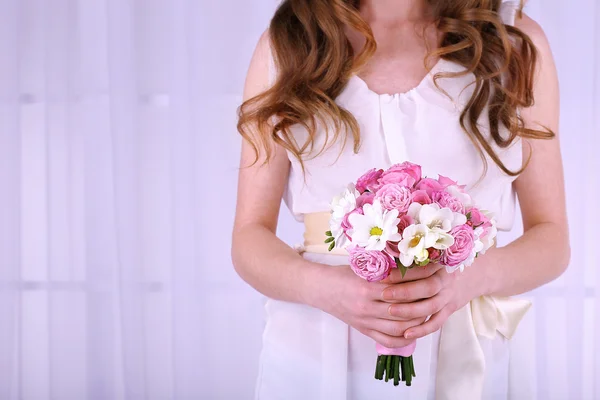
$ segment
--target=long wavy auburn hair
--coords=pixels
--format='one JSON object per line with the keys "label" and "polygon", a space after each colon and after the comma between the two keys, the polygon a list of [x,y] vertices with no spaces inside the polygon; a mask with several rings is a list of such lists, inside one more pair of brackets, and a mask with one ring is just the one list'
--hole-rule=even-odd
{"label": "long wavy auburn hair", "polygon": [[[273,144],[278,144],[293,154],[304,168],[303,156],[313,151],[319,126],[324,126],[325,144],[353,137],[355,153],[359,151],[361,138],[358,123],[351,113],[338,105],[335,100],[345,87],[351,77],[365,65],[376,50],[376,43],[372,30],[359,13],[360,0],[285,0],[278,8],[270,24],[269,35],[273,56],[278,73],[277,79],[268,90],[244,102],[239,108],[238,132],[252,145],[256,155],[255,163],[261,158],[267,163],[273,155]],[[428,0],[435,17],[437,29],[442,35],[441,45],[429,53],[424,61],[426,65],[430,58],[440,58],[464,65],[465,71],[456,73],[442,72],[435,74],[434,79],[456,77],[473,73],[475,78],[473,94],[460,114],[460,125],[479,151],[484,163],[484,175],[487,170],[486,153],[508,175],[515,176],[521,173],[527,164],[517,171],[511,171],[504,164],[476,123],[487,105],[491,139],[501,148],[509,147],[516,138],[554,138],[554,133],[548,129],[540,130],[526,128],[518,110],[534,104],[533,89],[537,52],[532,40],[521,30],[503,23],[499,14],[502,0]],[[364,36],[365,44],[356,55],[346,33],[348,27]],[[298,143],[290,128],[297,124],[303,126],[308,134],[306,142]],[[509,131],[508,137],[500,133],[501,124]]]}

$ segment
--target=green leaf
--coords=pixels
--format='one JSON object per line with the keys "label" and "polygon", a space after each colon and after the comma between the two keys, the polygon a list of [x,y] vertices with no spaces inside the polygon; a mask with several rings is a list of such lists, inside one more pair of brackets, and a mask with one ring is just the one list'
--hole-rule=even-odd
{"label": "green leaf", "polygon": [[324,242],[326,243],[330,243],[334,241],[335,239],[333,237],[328,237]]}
{"label": "green leaf", "polygon": [[398,269],[400,270],[402,278],[404,278],[409,268],[408,268],[403,265],[402,265],[398,259],[396,259],[396,264]]}
{"label": "green leaf", "polygon": [[402,278],[404,278],[406,274],[409,269],[409,268],[402,266],[400,269]]}
{"label": "green leaf", "polygon": [[468,212],[466,215],[467,221],[470,221],[472,216],[471,212]]}
{"label": "green leaf", "polygon": [[326,231],[325,234],[326,236],[331,237],[332,236],[332,232],[330,231]]}
{"label": "green leaf", "polygon": [[328,251],[330,251],[330,252],[334,249],[335,245],[335,242],[332,242],[329,247]]}

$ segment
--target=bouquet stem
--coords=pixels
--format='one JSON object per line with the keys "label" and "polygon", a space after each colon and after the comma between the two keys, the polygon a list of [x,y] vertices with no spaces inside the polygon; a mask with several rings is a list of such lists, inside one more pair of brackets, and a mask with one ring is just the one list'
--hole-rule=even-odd
{"label": "bouquet stem", "polygon": [[400,381],[405,382],[406,386],[411,386],[413,377],[416,377],[412,355],[407,357],[392,355],[378,355],[375,372],[375,379],[388,381],[392,380],[395,387],[398,386]]}

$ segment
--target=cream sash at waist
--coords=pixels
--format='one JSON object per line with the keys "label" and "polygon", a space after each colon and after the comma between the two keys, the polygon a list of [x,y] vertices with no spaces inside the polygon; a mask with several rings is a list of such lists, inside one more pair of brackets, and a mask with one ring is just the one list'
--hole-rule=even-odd
{"label": "cream sash at waist", "polygon": [[[452,315],[443,326],[440,335],[440,341],[436,379],[435,398],[439,400],[462,400],[481,399],[485,372],[485,361],[484,354],[479,342],[478,335],[492,340],[498,333],[507,339],[511,339],[514,334],[519,323],[530,307],[532,303],[522,299],[491,296],[482,296],[475,299]],[[309,253],[341,255],[348,255],[344,249],[335,249],[331,253],[324,241],[326,239],[325,232],[329,230],[329,212],[304,214],[305,231],[303,251]]]}

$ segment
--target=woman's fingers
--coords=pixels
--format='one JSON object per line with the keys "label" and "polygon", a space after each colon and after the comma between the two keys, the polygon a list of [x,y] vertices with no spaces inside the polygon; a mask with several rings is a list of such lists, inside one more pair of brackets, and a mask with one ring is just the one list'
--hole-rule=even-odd
{"label": "woman's fingers", "polygon": [[363,310],[362,317],[369,318],[384,319],[394,321],[407,321],[421,318],[425,318],[439,311],[443,306],[442,298],[438,299],[439,294],[433,298],[411,303],[390,303],[379,301],[374,301],[368,304]]}
{"label": "woman's fingers", "polygon": [[392,319],[411,320],[411,319],[424,318],[437,313],[444,308],[447,302],[444,295],[445,291],[442,291],[433,297],[419,301],[408,303],[383,303],[387,305],[387,313]]}
{"label": "woman's fingers", "polygon": [[443,287],[443,282],[439,274],[435,274],[424,279],[391,285],[385,288],[381,293],[381,300],[392,303],[405,303],[412,302],[432,297],[439,293]]}
{"label": "woman's fingers", "polygon": [[436,273],[439,269],[443,268],[440,264],[436,264],[432,263],[424,267],[417,267],[409,269],[403,278],[400,269],[396,268],[392,269],[390,276],[381,282],[391,284],[408,282],[423,279],[428,277]]}
{"label": "woman's fingers", "polygon": [[415,319],[406,321],[402,321],[385,319],[374,319],[370,320],[365,324],[365,328],[372,330],[377,331],[383,334],[394,337],[404,337],[405,331],[410,328],[418,327],[420,325],[425,321],[425,318]]}
{"label": "woman's fingers", "polygon": [[407,346],[413,343],[415,339],[411,340],[406,339],[403,337],[399,337],[391,336],[381,332],[374,330],[370,330],[368,329],[360,332],[370,337],[380,344],[388,348],[399,348]]}
{"label": "woman's fingers", "polygon": [[408,339],[415,340],[430,334],[440,329],[445,322],[452,313],[451,307],[445,307],[440,311],[432,316],[429,320],[418,326],[409,328],[405,332],[405,337]]}

